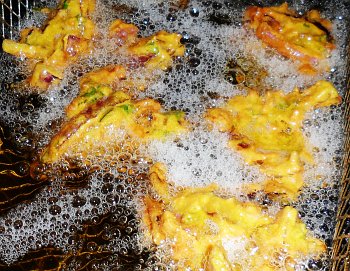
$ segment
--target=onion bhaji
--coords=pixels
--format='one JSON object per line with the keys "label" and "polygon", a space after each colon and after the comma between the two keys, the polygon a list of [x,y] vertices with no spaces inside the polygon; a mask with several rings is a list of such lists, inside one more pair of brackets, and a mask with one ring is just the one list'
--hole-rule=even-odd
{"label": "onion bhaji", "polygon": [[[169,134],[177,134],[186,130],[186,123],[183,112],[171,112],[163,113],[159,103],[151,99],[132,101],[130,96],[125,93],[132,88],[142,89],[141,83],[127,77],[128,72],[134,72],[134,64],[125,68],[120,65],[112,65],[91,71],[83,76],[80,81],[80,91],[78,95],[69,105],[66,109],[67,121],[61,130],[52,140],[41,156],[42,162],[54,162],[69,154],[83,156],[94,150],[94,146],[102,142],[109,143],[115,141],[111,136],[111,131],[121,129],[129,136],[141,139],[156,138],[163,138]],[[149,37],[137,39],[137,29],[134,25],[125,23],[118,19],[111,24],[109,36],[118,38],[118,46],[125,44],[133,62],[137,62],[137,66],[145,67],[144,72],[149,75],[149,80],[153,79],[152,74],[155,70],[165,70],[171,65],[173,58],[184,54],[184,46],[180,43],[181,35],[161,31]]]}
{"label": "onion bhaji", "polygon": [[99,101],[89,106],[84,110],[75,115],[65,123],[58,134],[56,134],[41,155],[41,162],[48,163],[56,162],[67,156],[72,156],[83,157],[90,153],[98,154],[98,147],[100,144],[109,145],[115,143],[118,139],[114,132],[121,130],[121,134],[125,133],[123,141],[126,137],[135,138],[140,142],[152,139],[162,139],[169,135],[177,135],[187,130],[187,124],[184,113],[179,111],[163,112],[160,104],[154,100],[150,99],[145,99],[136,101],[131,100],[130,96],[121,91],[114,92],[105,99]]}
{"label": "onion bhaji", "polygon": [[105,99],[113,93],[113,89],[117,88],[120,81],[126,78],[126,70],[123,66],[117,65],[111,65],[106,67],[96,70],[90,72],[84,75],[80,80],[80,90],[79,95],[75,98],[71,102],[66,109],[66,114],[69,120],[70,119],[84,110],[89,106],[99,101],[100,102]]}
{"label": "onion bhaji", "polygon": [[129,45],[136,42],[137,38],[137,35],[139,30],[135,25],[127,23],[119,19],[114,20],[109,27],[109,38],[117,38],[116,43],[119,46],[125,45]]}
{"label": "onion bhaji", "polygon": [[275,49],[284,56],[291,59],[300,61],[301,65],[300,70],[305,73],[313,74],[318,70],[324,70],[329,67],[317,67],[321,61],[329,57],[331,52],[335,47],[334,40],[330,34],[332,26],[330,21],[321,18],[319,11],[315,10],[311,10],[303,17],[297,16],[296,12],[288,8],[288,4],[285,3],[279,6],[269,7],[262,7],[252,6],[248,8],[245,13],[245,18],[247,25],[255,31],[256,36],[260,39],[267,45]]}
{"label": "onion bhaji", "polygon": [[92,38],[94,34],[94,22],[89,18],[95,7],[95,0],[66,0],[61,3],[60,9],[51,11],[49,14],[50,19],[44,29],[34,28],[26,28],[22,30],[19,43],[8,39],[3,41],[2,47],[5,52],[21,57],[25,57],[34,60],[35,65],[31,76],[29,79],[29,84],[40,89],[47,89],[49,85],[62,79],[65,68],[74,61],[81,55],[88,52],[92,49]]}
{"label": "onion bhaji", "polygon": [[[94,22],[90,18],[90,14],[94,11],[95,0],[65,0],[61,5],[60,9],[51,11],[49,15],[52,17],[43,30],[36,28],[24,29],[21,33],[21,38],[19,42],[8,40],[4,40],[2,46],[5,52],[21,57],[25,57],[34,60],[35,65],[31,76],[29,80],[30,85],[45,90],[53,83],[63,78],[65,68],[83,54],[91,51],[94,47],[92,42],[95,32]],[[154,70],[158,69],[165,70],[172,64],[172,58],[179,56],[184,56],[185,47],[180,43],[181,35],[174,33],[169,33],[165,31],[161,31],[149,37],[141,38],[137,38],[138,29],[135,25],[126,23],[119,19],[110,24],[108,37],[115,40],[118,47],[123,46],[127,47],[127,53],[130,57],[130,68],[144,66],[150,75]],[[143,85],[138,87],[142,89]]]}
{"label": "onion bhaji", "polygon": [[165,31],[160,31],[157,33],[149,37],[142,38],[136,43],[131,45],[128,49],[131,55],[136,58],[139,62],[144,63],[144,66],[149,70],[159,69],[166,70],[172,63],[172,59],[175,57],[184,55],[185,50],[184,46],[180,44],[181,35],[174,33],[169,33]]}
{"label": "onion bhaji", "polygon": [[304,163],[313,164],[313,158],[308,148],[301,130],[303,121],[307,112],[316,108],[339,104],[341,99],[333,85],[326,81],[320,81],[302,92],[297,89],[285,95],[282,91],[269,91],[264,95],[259,95],[256,90],[250,90],[247,96],[240,95],[233,97],[222,107],[207,110],[206,118],[213,123],[223,132],[229,133],[230,139],[230,146],[239,152],[248,164],[258,165],[263,173],[267,175],[268,179],[263,186],[263,190],[268,193],[284,194],[291,199],[295,198],[304,183],[303,176]]}
{"label": "onion bhaji", "polygon": [[285,207],[278,212],[276,216],[269,215],[257,204],[249,202],[241,202],[234,198],[221,197],[215,194],[217,187],[213,185],[202,188],[185,188],[177,192],[172,193],[166,179],[166,171],[164,165],[157,163],[150,168],[150,178],[152,186],[157,194],[157,200],[148,195],[144,200],[145,208],[143,214],[146,233],[156,245],[170,245],[171,258],[176,263],[176,270],[208,270],[212,271],[255,270],[296,270],[296,265],[299,260],[311,257],[316,257],[325,252],[325,246],[323,242],[310,236],[304,223],[299,219],[297,210],[292,207]]}
{"label": "onion bhaji", "polygon": [[153,71],[158,69],[165,70],[171,66],[174,57],[184,56],[185,48],[180,42],[182,35],[175,33],[169,33],[163,30],[158,32],[155,34],[148,37],[138,38],[137,35],[139,30],[135,25],[127,23],[119,19],[117,19],[110,24],[109,31],[109,37],[116,39],[116,44],[119,46],[123,46],[127,48],[127,53],[131,58],[133,63],[129,66],[144,66],[149,73],[152,73]]}

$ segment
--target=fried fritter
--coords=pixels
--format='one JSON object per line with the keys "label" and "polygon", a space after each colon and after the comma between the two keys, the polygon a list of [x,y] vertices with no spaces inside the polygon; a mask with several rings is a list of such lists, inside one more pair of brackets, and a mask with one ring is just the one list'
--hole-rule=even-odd
{"label": "fried fritter", "polygon": [[66,114],[69,119],[73,117],[81,112],[91,105],[97,102],[101,102],[113,93],[113,89],[115,89],[120,81],[126,79],[126,72],[125,68],[119,65],[112,65],[96,70],[92,71],[84,75],[80,80],[80,90],[79,94],[69,105],[66,109]]}
{"label": "fried fritter", "polygon": [[203,188],[185,188],[178,192],[171,193],[166,183],[164,166],[156,163],[150,170],[150,177],[152,185],[160,198],[156,200],[148,196],[144,199],[145,209],[143,215],[146,229],[155,244],[160,245],[166,242],[170,244],[171,259],[176,262],[176,270],[208,270],[213,271],[232,270],[296,270],[296,264],[299,260],[318,255],[325,252],[325,246],[323,242],[308,235],[307,227],[299,220],[297,210],[291,207],[285,207],[278,212],[276,216],[268,215],[257,204],[246,202],[240,202],[234,198],[223,198],[214,194],[217,189],[215,185]]}
{"label": "fried fritter", "polygon": [[298,16],[294,11],[288,8],[288,4],[286,3],[275,7],[261,7],[253,6],[248,8],[245,13],[245,19],[250,27],[255,31],[256,36],[269,46],[275,49],[284,56],[291,59],[300,61],[302,65],[300,69],[302,72],[314,74],[317,69],[326,69],[323,67],[317,67],[321,60],[328,58],[335,47],[334,41],[330,34],[332,26],[331,22],[325,19],[322,19],[319,12],[315,10],[311,10],[303,17]]}
{"label": "fried fritter", "polygon": [[117,45],[120,46],[125,45],[129,45],[136,42],[139,29],[133,24],[130,24],[123,21],[119,19],[113,21],[110,26],[109,29],[109,37],[112,38],[117,38]]}
{"label": "fried fritter", "polygon": [[8,40],[3,41],[2,47],[5,52],[21,57],[34,59],[36,62],[32,75],[29,79],[30,85],[46,90],[49,85],[62,79],[65,68],[82,54],[88,52],[92,47],[91,41],[94,34],[94,22],[89,18],[95,7],[95,0],[65,0],[61,5],[61,9],[50,11],[51,18],[43,30],[36,28],[24,29],[21,33],[21,38],[19,42]]}
{"label": "fried fritter", "polygon": [[[75,115],[65,123],[59,133],[55,135],[49,144],[44,150],[41,156],[41,162],[48,163],[56,162],[66,157],[84,157],[89,154],[99,155],[99,147],[102,144],[106,146],[112,146],[119,140],[123,140],[127,137],[131,138],[136,138],[140,143],[152,139],[163,139],[169,135],[177,135],[187,130],[187,124],[184,113],[179,111],[163,112],[160,104],[152,99],[147,99],[136,101],[131,100],[130,96],[121,91],[114,92],[105,99],[99,101],[87,107],[86,109]],[[122,138],[117,139],[116,134],[119,130]]]}
{"label": "fried fritter", "polygon": [[159,31],[159,32],[149,37],[143,38],[128,48],[131,55],[132,56],[137,58],[139,62],[144,63],[144,66],[150,71],[157,69],[165,70],[171,66],[173,58],[179,56],[183,56],[185,51],[185,47],[180,43],[181,38],[180,34],[173,33],[169,33],[165,31]]}
{"label": "fried fritter", "polygon": [[110,24],[109,31],[109,38],[116,38],[117,45],[126,47],[129,55],[133,62],[130,66],[142,66],[146,67],[147,72],[151,74],[153,71],[158,69],[165,70],[171,66],[174,57],[184,56],[185,48],[180,42],[182,35],[175,33],[169,33],[163,30],[158,32],[155,34],[148,37],[141,38],[137,38],[138,29],[135,25],[127,23],[119,19],[117,19]]}
{"label": "fried fritter", "polygon": [[341,99],[333,85],[326,81],[320,81],[302,92],[297,89],[286,95],[279,91],[270,91],[261,97],[256,90],[250,90],[247,96],[236,96],[232,98],[221,108],[208,109],[206,118],[217,126],[223,132],[230,133],[230,146],[242,154],[246,162],[253,165],[258,165],[263,173],[267,175],[269,179],[263,186],[263,190],[269,193],[285,194],[290,199],[295,198],[304,183],[303,177],[304,163],[313,164],[313,159],[301,130],[303,120],[307,112],[316,108],[339,104]]}

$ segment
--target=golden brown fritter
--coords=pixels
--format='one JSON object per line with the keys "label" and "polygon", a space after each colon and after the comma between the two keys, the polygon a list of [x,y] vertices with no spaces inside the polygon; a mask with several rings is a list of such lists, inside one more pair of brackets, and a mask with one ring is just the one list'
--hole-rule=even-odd
{"label": "golden brown fritter", "polygon": [[[80,79],[80,92],[67,108],[66,112],[68,120],[61,130],[52,140],[41,156],[42,162],[54,162],[69,154],[84,156],[94,150],[94,145],[108,144],[119,139],[114,139],[112,134],[120,130],[128,136],[142,140],[153,138],[163,138],[170,134],[178,134],[186,130],[186,123],[183,112],[173,112],[163,113],[159,103],[151,99],[146,99],[134,102],[129,95],[122,91],[128,91],[128,88],[140,88],[139,83],[127,77],[127,70],[133,71],[132,67],[125,68],[119,65],[111,65],[87,73]],[[184,55],[184,47],[180,42],[181,35],[161,31],[147,38],[140,39],[128,47],[130,54],[140,60],[145,68],[145,73],[149,74],[152,80],[152,72],[168,68],[172,63],[172,58]],[[123,32],[125,28],[135,30],[130,24],[126,24],[118,19],[111,27],[113,31]]]}
{"label": "golden brown fritter", "polygon": [[303,184],[304,163],[313,164],[313,158],[309,151],[301,130],[302,124],[306,113],[316,108],[339,104],[341,99],[333,85],[326,81],[320,81],[302,92],[297,89],[286,95],[279,91],[270,91],[261,96],[256,90],[250,90],[247,96],[236,96],[232,98],[222,107],[208,110],[206,118],[217,126],[220,131],[230,133],[230,146],[242,154],[246,162],[253,165],[258,165],[263,173],[267,175],[269,179],[263,186],[264,191],[271,193],[285,194],[289,198],[295,198]]}
{"label": "golden brown fritter", "polygon": [[79,56],[91,50],[92,46],[91,40],[94,34],[94,24],[89,18],[95,7],[95,0],[65,0],[61,5],[60,9],[55,10],[50,13],[52,17],[43,30],[36,28],[24,29],[21,33],[21,38],[19,42],[8,40],[3,41],[2,47],[5,52],[18,56],[33,59],[36,63],[32,75],[29,79],[30,85],[45,90],[49,85],[62,79],[65,68],[72,62],[77,60]]}
{"label": "golden brown fritter", "polygon": [[131,55],[131,56],[135,57],[150,71],[157,69],[165,70],[171,66],[173,59],[178,56],[183,56],[185,51],[185,47],[180,43],[181,38],[180,34],[173,33],[169,33],[165,31],[159,31],[159,32],[149,37],[143,38],[136,42],[135,44],[131,45],[128,49]]}
{"label": "golden brown fritter", "polygon": [[130,96],[121,91],[117,91],[108,96],[108,98],[99,101],[89,106],[66,122],[58,133],[54,137],[41,155],[41,162],[48,163],[56,162],[66,157],[84,157],[89,154],[100,155],[99,151],[101,147],[113,147],[118,141],[123,141],[127,137],[137,139],[140,143],[152,139],[163,139],[170,135],[177,135],[187,130],[187,124],[184,113],[176,111],[168,112],[162,112],[161,104],[151,99],[147,99],[136,101],[131,100]]}
{"label": "golden brown fritter", "polygon": [[286,3],[275,7],[261,7],[253,6],[248,8],[245,13],[245,19],[248,23],[249,27],[255,31],[256,36],[269,46],[275,49],[284,56],[291,59],[300,61],[302,65],[300,68],[302,72],[311,73],[315,73],[315,69],[326,69],[323,67],[317,67],[320,61],[329,57],[331,52],[336,47],[330,34],[332,26],[330,21],[321,18],[319,12],[315,10],[308,12],[305,17],[298,17],[294,11],[288,8],[288,4]]}
{"label": "golden brown fritter", "polygon": [[297,210],[292,207],[285,207],[278,212],[276,216],[268,215],[257,204],[246,202],[240,202],[234,198],[223,198],[215,194],[217,187],[213,185],[205,188],[185,188],[178,192],[171,193],[165,179],[166,172],[164,165],[156,164],[150,169],[150,177],[152,185],[160,199],[156,200],[148,196],[144,199],[145,209],[143,214],[146,230],[156,245],[163,245],[166,241],[170,246],[169,251],[172,259],[176,264],[176,270],[208,270],[212,271],[235,270],[269,271],[296,270],[296,263],[302,259],[320,254],[325,252],[325,246],[322,241],[309,236],[305,225],[299,220]]}
{"label": "golden brown fritter", "polygon": [[127,23],[119,19],[113,21],[109,27],[109,37],[112,38],[116,38],[117,40],[117,45],[120,46],[125,45],[129,45],[136,42],[137,38],[137,35],[139,30],[135,25]]}
{"label": "golden brown fritter", "polygon": [[120,80],[126,80],[126,69],[119,65],[111,65],[106,67],[86,73],[80,80],[80,90],[79,94],[69,105],[66,109],[66,114],[69,119],[73,117],[81,112],[91,105],[97,102],[101,102],[113,93],[113,89],[115,89],[118,87]]}

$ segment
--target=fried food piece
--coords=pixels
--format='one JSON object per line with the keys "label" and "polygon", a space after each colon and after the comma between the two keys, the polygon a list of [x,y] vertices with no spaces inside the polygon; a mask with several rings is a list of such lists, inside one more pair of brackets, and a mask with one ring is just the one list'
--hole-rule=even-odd
{"label": "fried food piece", "polygon": [[[186,130],[185,126],[184,113],[178,112],[161,113],[161,108],[160,104],[150,99],[133,102],[129,96],[121,91],[114,92],[114,89],[120,89],[122,80],[124,88],[141,88],[139,83],[127,78],[127,70],[123,67],[116,64],[89,72],[81,78],[79,95],[73,100],[66,110],[68,121],[61,131],[53,139],[42,155],[42,162],[55,162],[69,152],[85,156],[97,143],[114,141],[108,135],[108,130],[124,129],[128,136],[144,139],[153,138],[163,138],[169,134],[178,134]],[[141,39],[129,47],[130,51],[135,58],[142,59],[142,63],[146,68],[146,72],[150,74],[157,69],[166,69],[172,62],[172,57],[183,55],[184,49],[180,42],[181,35],[167,33],[163,31],[148,38]],[[129,25],[117,20],[111,27],[115,31],[122,31],[121,28],[133,28]]]}
{"label": "fried food piece", "polygon": [[165,31],[160,31],[152,36],[140,39],[138,42],[132,45],[128,48],[131,56],[135,58],[137,62],[145,66],[149,72],[151,72],[156,69],[165,70],[171,66],[173,58],[179,56],[183,56],[185,51],[185,47],[180,43],[181,35],[174,33],[169,33]]}
{"label": "fried food piece", "polygon": [[60,9],[52,11],[49,16],[52,17],[43,30],[37,28],[25,29],[21,33],[21,38],[19,42],[8,40],[4,40],[2,46],[4,51],[13,55],[33,59],[37,61],[29,81],[30,85],[45,90],[54,82],[62,79],[65,68],[71,63],[77,60],[79,56],[89,51],[92,47],[91,42],[94,32],[94,24],[89,17],[93,11],[95,6],[95,0],[65,0],[61,5]]}
{"label": "fried food piece", "polygon": [[185,48],[180,42],[182,35],[175,33],[169,33],[165,31],[160,31],[153,35],[139,39],[137,37],[138,29],[135,25],[126,23],[119,19],[113,21],[109,28],[109,38],[117,38],[117,46],[125,45],[130,56],[135,62],[130,66],[145,66],[148,72],[150,73],[157,69],[165,70],[170,67],[172,63],[172,59],[178,56],[184,56]]}
{"label": "fried food piece", "polygon": [[302,92],[297,89],[286,95],[282,91],[268,92],[261,97],[256,90],[250,90],[247,96],[236,96],[232,98],[221,108],[209,109],[205,118],[217,125],[220,131],[230,133],[230,146],[242,154],[246,162],[253,165],[258,165],[263,173],[267,175],[269,179],[262,188],[265,192],[283,194],[292,199],[296,197],[300,188],[304,185],[303,177],[304,163],[313,164],[313,159],[301,131],[302,123],[307,112],[316,108],[339,104],[341,99],[333,85],[326,81],[320,81]]}
{"label": "fried food piece", "polygon": [[333,39],[330,34],[332,26],[330,21],[321,18],[320,14],[317,10],[312,10],[303,17],[298,17],[294,11],[289,9],[287,2],[277,7],[261,7],[253,6],[248,8],[245,13],[245,19],[250,27],[254,30],[257,37],[270,47],[275,49],[284,56],[291,59],[300,61],[302,65],[300,69],[302,72],[314,74],[320,61],[329,57],[335,46]]}
{"label": "fried food piece", "polygon": [[83,76],[80,81],[80,92],[78,96],[74,99],[66,109],[66,116],[70,119],[86,109],[88,107],[98,101],[102,103],[102,100],[107,99],[113,92],[113,88],[117,86],[120,80],[124,80],[126,77],[126,72],[125,68],[119,65],[111,65],[88,73]]}
{"label": "fried food piece", "polygon": [[56,162],[67,156],[80,157],[84,157],[90,153],[99,154],[98,146],[102,144],[106,146],[112,145],[119,139],[115,138],[117,132],[123,137],[118,140],[125,140],[126,137],[135,138],[140,142],[145,142],[150,139],[163,139],[170,135],[176,135],[186,131],[187,124],[184,113],[176,111],[168,112],[162,112],[161,104],[151,99],[147,99],[136,101],[132,101],[128,95],[121,91],[114,92],[105,99],[91,105],[70,119],[62,128],[59,133],[55,135],[41,156],[41,162],[48,163]]}
{"label": "fried food piece", "polygon": [[218,188],[214,185],[203,188],[186,188],[172,195],[168,191],[164,190],[166,181],[165,177],[166,173],[164,166],[156,164],[150,168],[150,179],[153,187],[159,194],[160,200],[156,200],[148,196],[144,199],[145,208],[143,216],[147,231],[155,244],[159,245],[167,241],[171,247],[171,257],[177,264],[176,270],[208,270],[213,271],[232,270],[275,270],[296,270],[295,264],[299,260],[318,255],[325,252],[325,246],[323,242],[308,235],[306,227],[299,219],[297,210],[291,207],[285,207],[274,217],[264,212],[257,204],[246,202],[240,202],[234,198],[221,198],[214,193]]}
{"label": "fried food piece", "polygon": [[109,29],[109,37],[112,38],[116,38],[117,40],[117,45],[119,46],[131,44],[136,42],[137,38],[137,35],[139,30],[135,25],[126,23],[120,19],[116,19],[118,20],[113,21],[110,26]]}

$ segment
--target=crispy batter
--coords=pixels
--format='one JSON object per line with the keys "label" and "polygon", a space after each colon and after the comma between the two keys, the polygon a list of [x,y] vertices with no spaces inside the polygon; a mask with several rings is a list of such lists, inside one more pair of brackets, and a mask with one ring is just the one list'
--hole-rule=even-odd
{"label": "crispy batter", "polygon": [[[222,198],[214,194],[216,189],[214,185],[203,188],[186,188],[173,195],[169,195],[169,191],[164,191],[165,177],[166,173],[164,166],[157,164],[150,169],[150,179],[155,190],[160,193],[161,200],[157,201],[148,196],[145,200],[144,222],[154,243],[159,245],[166,241],[171,243],[171,257],[177,264],[176,270],[209,270],[213,271],[232,270],[240,270],[244,266],[245,270],[295,270],[295,264],[298,260],[325,252],[325,244],[315,238],[308,236],[306,226],[300,221],[296,208],[286,207],[279,211],[275,217],[266,214],[257,204],[240,202],[233,198]],[[235,248],[233,252],[228,249],[230,242]]]}
{"label": "crispy batter", "polygon": [[137,38],[137,35],[139,30],[135,25],[126,23],[120,19],[116,19],[118,20],[113,21],[110,26],[109,29],[109,37],[112,38],[117,38],[117,45],[120,46],[125,45],[129,45],[136,42]]}
{"label": "crispy batter", "polygon": [[118,91],[113,93],[105,99],[99,101],[91,105],[70,119],[62,128],[58,134],[54,136],[50,143],[41,155],[41,161],[46,163],[55,162],[67,156],[73,156],[83,157],[90,153],[99,154],[98,146],[102,144],[106,146],[116,144],[117,139],[115,132],[121,130],[120,134],[126,133],[125,137],[137,138],[140,142],[150,139],[163,139],[169,135],[176,135],[186,131],[187,124],[184,113],[176,111],[170,112],[162,112],[161,104],[151,99],[147,99],[136,101],[131,100],[128,95],[121,91]]}
{"label": "crispy batter", "polygon": [[[55,14],[43,31],[39,29],[24,29],[21,34],[21,38],[20,42],[15,42],[11,40],[4,40],[3,45],[4,51],[17,56],[31,58],[37,61],[32,74],[29,80],[30,85],[35,86],[41,89],[46,89],[54,82],[58,82],[62,79],[65,68],[82,54],[92,49],[92,45],[91,40],[94,33],[94,24],[89,18],[89,14],[93,11],[95,3],[94,0],[86,0],[82,1],[72,0],[65,0],[58,11],[53,11],[49,14]],[[150,76],[157,69],[166,70],[172,63],[172,58],[184,55],[184,46],[180,43],[181,35],[164,31],[161,31],[149,37],[137,39],[138,29],[135,25],[126,23],[118,18],[109,26],[109,38],[116,38],[118,46],[126,46],[133,63],[130,67],[137,66],[145,66]],[[144,86],[130,81],[130,87],[137,87],[144,90]]]}
{"label": "crispy batter", "polygon": [[247,96],[236,96],[230,99],[227,104],[222,107],[208,110],[206,118],[217,125],[220,131],[230,133],[230,146],[242,154],[247,163],[259,165],[262,172],[266,174],[270,179],[264,184],[263,189],[268,193],[277,193],[284,194],[291,199],[295,198],[304,183],[303,176],[304,163],[313,164],[313,159],[301,131],[302,123],[307,112],[316,108],[339,104],[341,99],[333,85],[326,81],[320,81],[302,92],[297,89],[285,96],[281,91],[267,92],[265,96],[260,96],[256,90],[251,90]]}
{"label": "crispy batter", "polygon": [[169,33],[165,31],[160,31],[152,36],[140,39],[137,43],[134,44],[129,47],[129,51],[132,56],[137,57],[140,62],[143,63],[147,70],[151,70],[160,69],[165,70],[171,66],[173,58],[179,56],[183,56],[185,51],[185,47],[180,43],[181,35],[174,33]]}
{"label": "crispy batter", "polygon": [[89,19],[89,15],[94,11],[95,4],[95,0],[65,0],[62,4],[60,9],[51,12],[53,18],[49,20],[46,26],[43,30],[37,28],[25,29],[21,32],[21,40],[17,42],[10,40],[4,40],[2,46],[4,51],[14,55],[33,59],[37,61],[29,81],[30,85],[42,89],[46,89],[49,85],[62,79],[65,68],[72,62],[78,59],[79,56],[87,52],[91,49],[91,42],[94,32],[94,23]]}
{"label": "crispy batter", "polygon": [[147,72],[151,73],[155,70],[160,69],[165,70],[171,66],[173,58],[184,55],[185,48],[180,42],[182,35],[174,33],[169,33],[165,31],[160,31],[151,36],[138,39],[137,37],[138,29],[135,25],[126,23],[118,18],[110,24],[109,31],[109,38],[117,38],[117,46],[125,45],[130,56],[134,61],[134,66],[144,66],[147,68]]}
{"label": "crispy batter", "polygon": [[284,56],[291,59],[300,61],[302,65],[299,69],[303,72],[313,74],[320,60],[325,59],[330,56],[331,51],[335,48],[330,32],[332,27],[330,21],[321,18],[319,12],[315,10],[309,11],[305,17],[297,17],[295,12],[289,9],[287,2],[277,7],[262,7],[253,6],[248,8],[245,13],[245,19],[248,23],[249,27],[253,29],[258,38],[262,40],[267,45],[275,49]]}
{"label": "crispy batter", "polygon": [[91,105],[97,102],[101,102],[109,97],[113,93],[113,89],[117,87],[120,80],[124,80],[126,77],[126,72],[125,68],[119,65],[112,65],[96,70],[92,71],[86,74],[81,78],[80,83],[80,90],[79,94],[69,105],[66,109],[66,114],[69,119],[75,116],[84,110]]}

